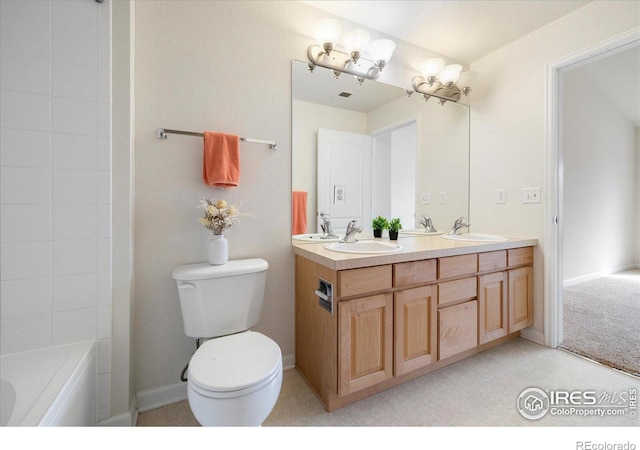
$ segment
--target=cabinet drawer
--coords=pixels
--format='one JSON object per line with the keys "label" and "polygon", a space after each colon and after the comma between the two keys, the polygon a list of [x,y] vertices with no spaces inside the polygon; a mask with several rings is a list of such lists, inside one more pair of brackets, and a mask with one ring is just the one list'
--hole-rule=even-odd
{"label": "cabinet drawer", "polygon": [[392,265],[385,265],[383,266],[378,266],[340,271],[338,274],[338,297],[345,297],[374,292],[392,288]]}
{"label": "cabinet drawer", "polygon": [[444,308],[438,311],[439,343],[439,361],[477,346],[478,341],[477,326],[477,301],[474,300],[457,305]]}
{"label": "cabinet drawer", "polygon": [[506,268],[507,266],[507,252],[504,250],[482,253],[478,254],[478,267],[480,272]]}
{"label": "cabinet drawer", "polygon": [[512,267],[522,265],[529,265],[533,263],[533,247],[524,247],[526,248],[508,249],[508,267]]}
{"label": "cabinet drawer", "polygon": [[477,265],[478,258],[477,254],[467,254],[469,255],[464,255],[439,258],[438,279],[446,278],[469,274],[470,275],[477,273],[478,263]]}
{"label": "cabinet drawer", "polygon": [[444,305],[464,300],[472,299],[477,297],[477,281],[475,277],[465,279],[442,283],[438,285],[438,305]]}
{"label": "cabinet drawer", "polygon": [[436,270],[437,264],[435,259],[429,260],[417,261],[404,263],[394,264],[393,268],[394,280],[394,286],[399,287],[431,282],[432,281],[436,280]]}

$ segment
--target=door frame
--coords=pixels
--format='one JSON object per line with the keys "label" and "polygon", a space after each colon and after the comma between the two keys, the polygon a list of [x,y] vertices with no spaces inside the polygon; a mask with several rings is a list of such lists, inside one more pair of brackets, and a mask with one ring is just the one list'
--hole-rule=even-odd
{"label": "door frame", "polygon": [[563,72],[570,68],[574,68],[619,51],[634,45],[640,45],[640,26],[626,32],[554,61],[546,65],[546,122],[547,194],[545,212],[545,241],[544,248],[545,258],[544,345],[555,348],[562,343],[562,316],[563,248],[563,170],[562,135],[562,93],[561,88]]}

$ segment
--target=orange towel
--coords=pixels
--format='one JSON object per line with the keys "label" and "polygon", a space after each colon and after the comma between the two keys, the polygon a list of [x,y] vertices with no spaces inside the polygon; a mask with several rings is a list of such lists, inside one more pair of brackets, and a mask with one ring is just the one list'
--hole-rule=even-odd
{"label": "orange towel", "polygon": [[292,235],[303,234],[306,232],[307,222],[306,206],[307,198],[307,192],[301,191],[292,191]]}
{"label": "orange towel", "polygon": [[226,188],[238,186],[240,175],[239,137],[235,135],[231,135],[222,133],[205,131],[204,136],[203,167],[203,180],[206,185],[216,187]]}

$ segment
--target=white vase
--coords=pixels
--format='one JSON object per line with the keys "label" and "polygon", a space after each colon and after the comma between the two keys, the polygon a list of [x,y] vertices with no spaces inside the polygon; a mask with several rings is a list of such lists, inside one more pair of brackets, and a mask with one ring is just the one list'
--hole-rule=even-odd
{"label": "white vase", "polygon": [[209,240],[209,260],[210,264],[215,265],[221,265],[227,263],[228,259],[228,240],[222,235],[212,235]]}

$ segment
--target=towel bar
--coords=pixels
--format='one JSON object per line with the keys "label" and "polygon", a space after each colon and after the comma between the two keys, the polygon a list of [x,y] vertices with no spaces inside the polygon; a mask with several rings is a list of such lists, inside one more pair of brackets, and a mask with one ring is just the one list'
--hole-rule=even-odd
{"label": "towel bar", "polygon": [[[183,135],[203,137],[205,133],[168,129],[162,128],[158,128],[156,132],[156,137],[160,139],[167,139],[167,134],[178,134]],[[269,145],[271,149],[277,149],[277,142],[275,141],[266,140],[240,137],[239,139],[244,142],[253,143],[265,144]]]}

